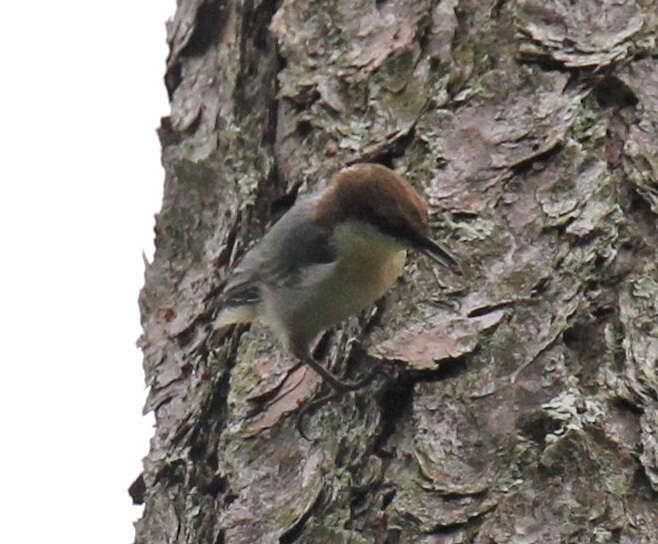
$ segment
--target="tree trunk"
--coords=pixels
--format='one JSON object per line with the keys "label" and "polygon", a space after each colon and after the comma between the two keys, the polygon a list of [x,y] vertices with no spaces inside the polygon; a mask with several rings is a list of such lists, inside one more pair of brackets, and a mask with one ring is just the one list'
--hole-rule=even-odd
{"label": "tree trunk", "polygon": [[[160,128],[166,174],[163,206],[156,223],[156,251],[140,298],[149,410],[155,411],[157,425],[143,473],[130,491],[146,507],[136,526],[136,543],[455,543],[658,542],[658,63],[658,10],[652,0],[440,0],[181,0],[168,29],[170,50],[165,77],[173,111]],[[263,329],[212,331],[212,300],[231,266],[299,193],[317,189],[339,168],[357,161],[378,161],[404,174],[431,204],[435,233],[466,262],[464,278],[443,274],[424,258],[413,255],[404,275],[384,301],[321,338],[315,354],[335,372],[353,380],[379,364],[392,375],[315,411],[303,424],[314,441],[304,440],[294,428],[300,405],[323,394],[323,386],[312,370],[298,365]]]}

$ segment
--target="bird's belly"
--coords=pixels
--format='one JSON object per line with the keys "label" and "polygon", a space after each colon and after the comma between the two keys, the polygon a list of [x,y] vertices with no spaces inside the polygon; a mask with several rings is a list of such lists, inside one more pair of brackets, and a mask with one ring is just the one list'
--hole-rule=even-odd
{"label": "bird's belly", "polygon": [[321,331],[332,326],[367,307],[383,296],[402,272],[406,258],[406,251],[397,249],[380,255],[369,253],[367,257],[343,262],[320,265],[308,272],[301,286],[278,292],[275,299],[273,293],[266,298],[264,316],[266,323],[293,353],[306,349],[306,345]]}

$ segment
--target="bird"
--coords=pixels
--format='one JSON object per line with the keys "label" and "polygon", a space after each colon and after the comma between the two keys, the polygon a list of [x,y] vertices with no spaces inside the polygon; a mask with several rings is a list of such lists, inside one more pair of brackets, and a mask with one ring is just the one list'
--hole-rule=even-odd
{"label": "bird", "polygon": [[219,300],[214,327],[220,328],[235,324],[257,322],[271,330],[285,350],[314,370],[339,394],[361,388],[366,382],[349,383],[342,381],[316,361],[311,352],[311,346],[320,333],[368,307],[384,295],[403,272],[408,249],[417,250],[458,275],[462,274],[460,260],[448,249],[432,239],[427,205],[408,181],[390,168],[376,163],[356,163],[337,172],[324,189],[315,194],[298,198],[294,204],[243,257],[229,274]]}

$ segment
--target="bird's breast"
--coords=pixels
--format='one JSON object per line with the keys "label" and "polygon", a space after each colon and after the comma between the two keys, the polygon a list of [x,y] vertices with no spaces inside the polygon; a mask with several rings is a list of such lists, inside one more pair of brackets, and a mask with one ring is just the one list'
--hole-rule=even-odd
{"label": "bird's breast", "polygon": [[309,272],[304,281],[306,293],[312,293],[313,304],[301,311],[307,313],[309,322],[314,328],[326,328],[362,310],[382,297],[403,271],[406,258],[406,249],[392,237],[382,233],[370,225],[354,221],[338,226],[332,238],[332,243],[336,250],[336,260],[328,265],[322,265]]}
{"label": "bird's breast", "polygon": [[402,272],[406,258],[406,249],[392,237],[382,233],[368,224],[353,222],[339,226],[332,237],[332,243],[336,251],[336,261],[309,266],[301,275],[299,283],[280,289],[266,289],[261,320],[272,329],[288,348],[295,352],[298,346],[303,346],[321,331],[357,313],[382,297]]}
{"label": "bird's breast", "polygon": [[336,290],[343,289],[353,302],[354,306],[358,306],[358,311],[374,302],[384,294],[401,274],[406,260],[406,250],[394,238],[382,233],[370,225],[355,222],[339,227],[334,237],[334,241],[337,251],[337,257],[335,270],[336,278]]}

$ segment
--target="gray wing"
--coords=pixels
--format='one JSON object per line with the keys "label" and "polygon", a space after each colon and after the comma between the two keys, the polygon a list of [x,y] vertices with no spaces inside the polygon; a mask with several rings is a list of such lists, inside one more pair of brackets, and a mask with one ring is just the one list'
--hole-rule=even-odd
{"label": "gray wing", "polygon": [[326,227],[313,220],[312,199],[296,203],[266,234],[261,241],[246,254],[233,271],[227,282],[221,297],[221,302],[224,307],[233,307],[258,304],[261,299],[261,285],[275,286],[293,283],[299,280],[299,275],[306,267],[318,264],[327,264],[335,261],[336,253],[330,242],[330,233]]}

